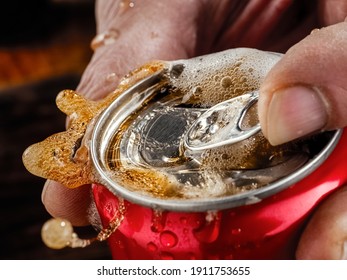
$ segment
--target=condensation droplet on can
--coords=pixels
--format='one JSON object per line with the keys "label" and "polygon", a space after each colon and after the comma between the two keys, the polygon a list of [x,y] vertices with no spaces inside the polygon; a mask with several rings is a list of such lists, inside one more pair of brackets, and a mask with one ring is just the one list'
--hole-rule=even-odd
{"label": "condensation droplet on can", "polygon": [[208,211],[205,217],[205,223],[201,225],[202,226],[198,228],[194,230],[193,229],[193,234],[196,239],[200,242],[205,243],[211,243],[217,240],[218,236],[219,236],[221,220],[220,217],[220,213],[215,211]]}
{"label": "condensation droplet on can", "polygon": [[180,220],[181,224],[186,225],[188,221],[186,217],[182,216],[181,218],[180,216]]}
{"label": "condensation droplet on can", "polygon": [[178,238],[175,233],[174,233],[170,231],[165,231],[160,234],[160,241],[163,246],[167,248],[171,248],[176,246],[178,242]]}
{"label": "condensation droplet on can", "polygon": [[149,242],[147,245],[147,249],[148,251],[153,252],[157,251],[158,248],[156,244],[152,242]]}

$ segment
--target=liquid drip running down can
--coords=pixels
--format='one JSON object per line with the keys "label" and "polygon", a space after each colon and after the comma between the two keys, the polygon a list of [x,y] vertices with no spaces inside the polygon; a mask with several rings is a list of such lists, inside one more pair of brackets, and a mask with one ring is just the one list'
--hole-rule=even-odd
{"label": "liquid drip running down can", "polygon": [[[79,145],[73,147],[73,157],[80,156],[73,161],[89,168],[80,170],[81,183],[92,183],[92,190],[97,210],[105,228],[121,213],[121,221],[117,229],[108,240],[114,259],[293,259],[297,242],[304,225],[317,204],[325,198],[329,193],[345,183],[347,175],[342,164],[347,159],[346,133],[341,130],[322,133],[279,146],[274,147],[269,144],[260,131],[256,108],[257,90],[266,74],[280,58],[281,54],[241,48],[185,60],[149,63],[133,73],[121,82],[119,91],[101,104],[106,105],[89,118],[81,136],[77,137]],[[48,172],[43,174],[32,173],[60,181]],[[122,87],[130,79],[134,79],[128,86]],[[27,164],[27,168],[32,171],[33,167]]]}

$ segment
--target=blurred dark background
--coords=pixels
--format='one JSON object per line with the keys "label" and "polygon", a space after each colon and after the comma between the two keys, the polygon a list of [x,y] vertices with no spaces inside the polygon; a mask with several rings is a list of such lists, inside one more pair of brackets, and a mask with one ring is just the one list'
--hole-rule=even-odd
{"label": "blurred dark background", "polygon": [[[111,259],[106,243],[98,243],[83,249],[73,249],[53,250],[46,247],[41,240],[40,233],[43,223],[50,218],[41,202],[41,193],[44,180],[36,177],[27,172],[22,163],[21,156],[26,147],[45,138],[54,133],[64,130],[65,116],[56,108],[55,98],[59,91],[66,89],[74,89],[77,85],[81,75],[92,54],[89,45],[95,33],[94,10],[94,0],[38,0],[32,1],[12,0],[2,2],[0,12],[0,157],[1,200],[0,207],[0,230],[1,241],[0,259]],[[76,229],[80,236],[95,236],[96,232],[91,227]]]}

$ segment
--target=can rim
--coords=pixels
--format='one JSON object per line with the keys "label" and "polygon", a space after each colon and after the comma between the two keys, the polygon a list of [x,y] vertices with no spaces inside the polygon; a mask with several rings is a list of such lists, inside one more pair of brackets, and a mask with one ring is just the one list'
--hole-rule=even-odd
{"label": "can rim", "polygon": [[[112,131],[125,120],[124,111],[118,113],[116,117],[113,116],[116,122],[109,124],[108,120],[114,108],[129,101],[130,98],[126,90],[108,107],[102,112],[96,121],[92,135],[90,146],[90,150],[92,162],[100,180],[95,182],[103,185],[116,196],[119,196],[133,203],[151,208],[179,212],[201,212],[228,209],[240,206],[252,204],[259,202],[263,199],[275,194],[298,182],[318,168],[329,156],[336,146],[342,134],[342,129],[336,130],[329,142],[318,154],[302,167],[291,174],[258,189],[222,197],[194,199],[161,199],[130,190],[113,181],[105,167],[105,163],[100,155],[105,148],[102,143],[102,133],[107,130]],[[129,112],[129,107],[124,108]]]}
{"label": "can rim", "polygon": [[[165,83],[163,77],[171,74],[176,71],[177,65],[179,70],[185,69],[182,65],[186,66],[184,60],[178,60],[167,65],[168,69],[163,69],[142,80],[119,95],[98,117],[93,124],[92,134],[90,140],[90,155],[93,166],[95,170],[97,179],[95,183],[103,185],[113,194],[121,197],[130,202],[151,208],[179,212],[201,212],[228,209],[256,203],[285,189],[301,180],[310,174],[320,166],[329,156],[337,145],[342,134],[342,129],[336,130],[327,144],[318,153],[299,169],[288,175],[258,189],[247,191],[241,193],[221,197],[194,199],[163,199],[130,190],[113,180],[110,175],[110,171],[103,155],[107,149],[108,143],[107,139],[111,139],[111,135],[115,132],[134,111],[140,109],[139,104],[153,96],[153,93]],[[272,56],[282,56],[278,53],[266,52]]]}

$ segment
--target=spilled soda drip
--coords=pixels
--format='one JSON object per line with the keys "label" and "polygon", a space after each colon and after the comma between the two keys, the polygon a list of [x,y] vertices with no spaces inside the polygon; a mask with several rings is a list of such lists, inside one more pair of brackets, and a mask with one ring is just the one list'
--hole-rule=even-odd
{"label": "spilled soda drip", "polygon": [[89,137],[93,127],[93,123],[100,113],[120,94],[139,81],[163,68],[164,64],[160,62],[153,62],[138,69],[126,77],[122,79],[117,89],[102,100],[98,101],[92,101],[86,99],[76,92],[72,90],[65,90],[59,93],[56,99],[57,107],[69,117],[69,123],[66,131],[55,134],[38,143],[34,144],[27,148],[23,154],[23,163],[28,171],[37,176],[59,182],[69,188],[75,188],[85,184],[89,184],[97,182],[98,178],[93,168],[89,154]]}
{"label": "spilled soda drip", "polygon": [[54,249],[62,249],[66,247],[77,248],[82,248],[87,246],[96,241],[100,241],[101,242],[107,240],[118,228],[124,219],[125,212],[126,208],[123,200],[119,200],[119,206],[115,215],[114,219],[109,223],[107,227],[101,230],[95,238],[87,239],[82,239],[74,232],[71,224],[68,220],[59,218],[53,218],[47,221],[43,226],[41,232],[41,236],[43,241],[47,247]]}

